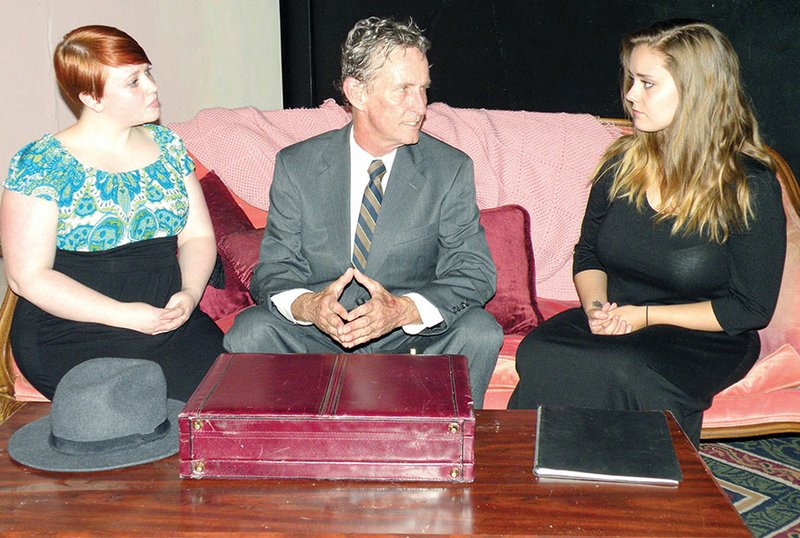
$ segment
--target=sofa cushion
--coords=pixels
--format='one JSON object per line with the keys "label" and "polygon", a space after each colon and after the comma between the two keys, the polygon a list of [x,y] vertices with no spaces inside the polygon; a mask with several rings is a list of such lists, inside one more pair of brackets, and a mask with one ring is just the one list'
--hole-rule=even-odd
{"label": "sofa cushion", "polygon": [[263,235],[263,229],[250,229],[252,230],[239,231],[218,239],[219,250],[224,259],[228,261],[241,284],[249,288],[251,278],[253,269],[259,258],[260,246]]}
{"label": "sofa cushion", "polygon": [[231,191],[230,194],[234,200],[247,217],[254,228],[264,228],[266,225],[267,211],[251,205]]}
{"label": "sofa cushion", "polygon": [[497,290],[495,296],[486,304],[486,310],[495,316],[505,334],[526,333],[539,324],[543,318],[536,303],[535,266],[530,231],[530,218],[527,211],[519,205],[507,205],[480,211],[480,221],[485,230],[488,245],[497,269]]}
{"label": "sofa cushion", "polygon": [[791,344],[784,344],[768,356],[761,358],[752,368],[744,378],[722,391],[715,397],[715,401],[721,398],[732,398],[764,393],[774,392],[786,389],[800,389],[800,355]]}
{"label": "sofa cushion", "polygon": [[489,386],[484,398],[483,409],[506,409],[509,400],[519,380],[515,360],[516,351],[525,334],[512,334],[505,336],[498,357],[497,363],[490,380]]}
{"label": "sofa cushion", "polygon": [[244,231],[254,229],[246,214],[236,202],[231,193],[214,170],[210,170],[200,181],[205,200],[208,207],[217,240],[235,232]]}
{"label": "sofa cushion", "polygon": [[[488,244],[497,268],[497,292],[486,306],[487,311],[494,315],[506,334],[526,333],[538,324],[542,318],[536,304],[534,264],[533,251],[530,238],[528,212],[520,206],[510,205],[480,211],[480,221],[485,230]],[[263,229],[246,229],[227,234],[218,238],[220,252],[236,274],[243,286],[248,287],[254,266],[257,262]]]}
{"label": "sofa cushion", "polygon": [[[219,249],[220,240],[231,234],[253,229],[252,224],[244,212],[235,201],[226,187],[214,171],[209,171],[200,181],[206,202],[209,208],[211,218]],[[219,251],[225,275],[225,289],[217,289],[208,285],[199,306],[203,311],[215,320],[254,304],[248,290],[239,278],[235,269],[227,258]]]}

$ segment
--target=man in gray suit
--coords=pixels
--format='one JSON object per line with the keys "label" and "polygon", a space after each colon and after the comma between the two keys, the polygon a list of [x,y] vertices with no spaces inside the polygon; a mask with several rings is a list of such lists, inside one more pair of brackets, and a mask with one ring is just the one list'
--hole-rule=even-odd
{"label": "man in gray suit", "polygon": [[357,22],[342,48],[342,92],[352,111],[352,123],[341,130],[331,131],[279,151],[270,196],[270,212],[250,290],[257,304],[241,313],[224,339],[225,348],[232,352],[297,353],[390,353],[459,354],[467,357],[475,406],[480,409],[502,342],[502,329],[482,307],[495,293],[496,272],[478,219],[472,162],[466,154],[420,131],[426,112],[429,71],[426,53],[430,44],[416,25],[373,17]]}

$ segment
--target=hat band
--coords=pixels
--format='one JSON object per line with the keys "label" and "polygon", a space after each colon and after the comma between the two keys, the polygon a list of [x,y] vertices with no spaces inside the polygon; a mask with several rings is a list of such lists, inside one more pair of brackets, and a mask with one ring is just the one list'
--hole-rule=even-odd
{"label": "hat band", "polygon": [[59,452],[70,455],[78,455],[104,452],[129,448],[142,445],[164,437],[170,431],[170,423],[169,419],[165,419],[162,423],[155,428],[151,433],[143,434],[134,434],[105,440],[91,441],[76,441],[62,438],[50,433],[49,443]]}

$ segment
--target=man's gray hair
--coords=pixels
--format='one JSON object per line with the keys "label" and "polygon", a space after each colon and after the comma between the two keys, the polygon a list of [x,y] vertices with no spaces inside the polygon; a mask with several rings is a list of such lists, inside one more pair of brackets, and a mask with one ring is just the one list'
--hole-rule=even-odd
{"label": "man's gray hair", "polygon": [[[375,17],[371,17],[358,21],[348,34],[346,40],[342,46],[341,65],[341,78],[337,86],[341,91],[346,77],[352,77],[364,84],[369,85],[383,66],[389,55],[398,48],[416,48],[425,56],[430,46],[430,40],[422,35],[422,31],[410,17],[407,24],[390,19]],[[342,90],[343,100],[347,103],[347,98]]]}

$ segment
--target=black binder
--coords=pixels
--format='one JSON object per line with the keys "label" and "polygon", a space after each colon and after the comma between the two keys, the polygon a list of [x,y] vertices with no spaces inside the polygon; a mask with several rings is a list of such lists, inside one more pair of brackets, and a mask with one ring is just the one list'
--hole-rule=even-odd
{"label": "black binder", "polygon": [[533,472],[543,478],[623,482],[640,484],[677,485],[683,478],[672,442],[665,414],[659,411],[623,411],[550,406],[540,406],[537,411],[535,458]]}

